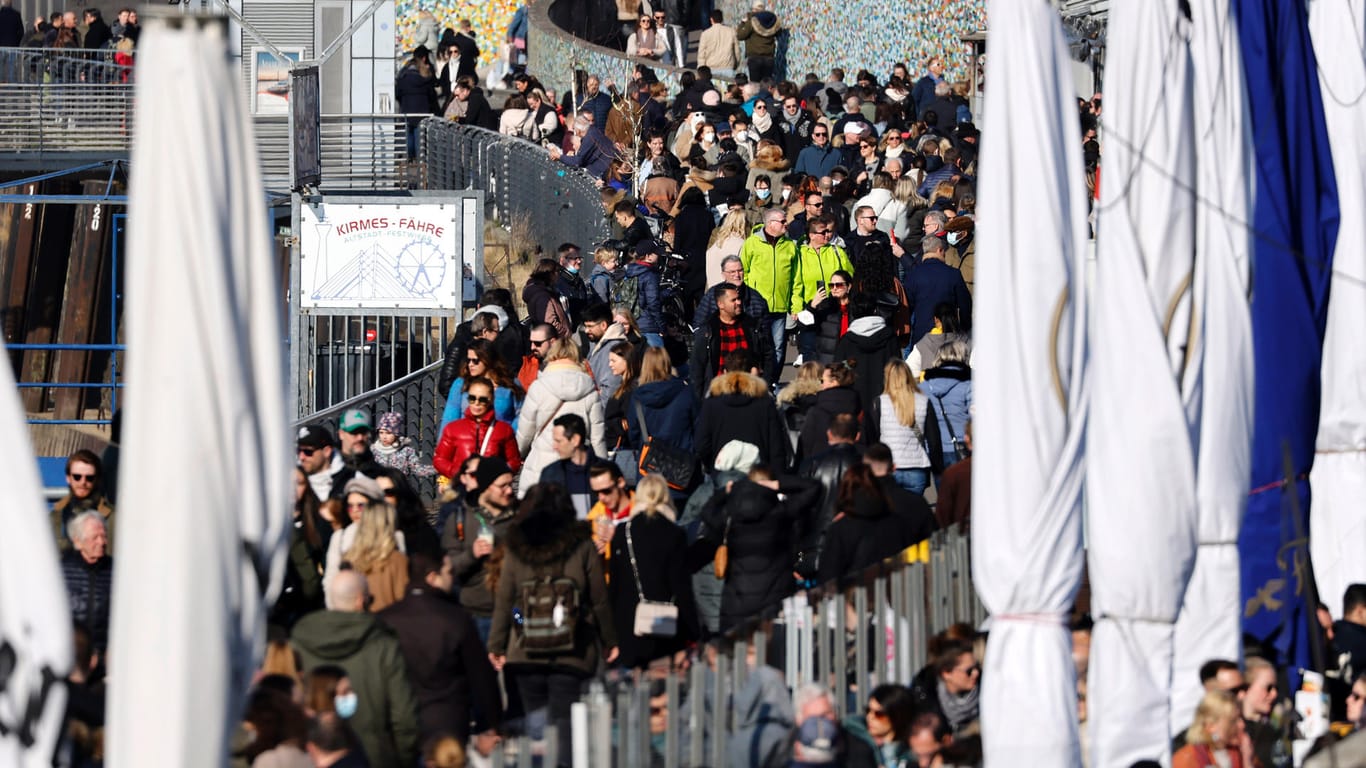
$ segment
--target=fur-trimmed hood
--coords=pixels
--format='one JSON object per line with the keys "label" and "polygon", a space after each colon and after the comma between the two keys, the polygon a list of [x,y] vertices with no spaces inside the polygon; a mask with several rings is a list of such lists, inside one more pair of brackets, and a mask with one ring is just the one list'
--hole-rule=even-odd
{"label": "fur-trimmed hood", "polygon": [[764,10],[753,14],[750,18],[752,28],[755,33],[764,37],[775,37],[781,29],[781,25],[776,15],[770,11]]}
{"label": "fur-trimmed hood", "polygon": [[516,556],[520,561],[533,568],[565,561],[581,544],[592,540],[592,528],[587,521],[559,520],[545,514],[535,514],[513,524],[507,535],[506,545],[510,553]]}
{"label": "fur-trimmed hood", "polygon": [[768,393],[768,387],[764,380],[757,376],[744,372],[729,372],[714,378],[709,387],[709,394],[713,397],[719,397],[729,395],[739,395],[749,398],[767,397]]}
{"label": "fur-trimmed hood", "polygon": [[777,400],[780,404],[793,403],[804,397],[817,395],[821,390],[823,386],[819,380],[794,380],[785,387],[778,393]]}

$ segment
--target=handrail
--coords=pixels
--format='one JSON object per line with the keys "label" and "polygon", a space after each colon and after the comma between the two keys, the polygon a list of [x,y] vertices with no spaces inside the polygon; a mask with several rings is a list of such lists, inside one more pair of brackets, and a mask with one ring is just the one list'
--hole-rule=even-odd
{"label": "handrail", "polygon": [[66,48],[0,48],[0,85],[60,83],[94,85],[118,85],[132,83],[134,67],[131,63],[122,63],[119,59],[133,60],[133,54],[106,49],[91,50]]}

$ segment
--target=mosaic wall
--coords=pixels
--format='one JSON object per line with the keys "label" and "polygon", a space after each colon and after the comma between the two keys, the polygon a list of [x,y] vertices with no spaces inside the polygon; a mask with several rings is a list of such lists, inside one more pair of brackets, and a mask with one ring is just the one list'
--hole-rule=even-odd
{"label": "mosaic wall", "polygon": [[[906,62],[914,77],[924,74],[924,61],[934,54],[945,57],[948,80],[968,79],[971,46],[960,42],[960,37],[986,28],[986,0],[798,0],[776,0],[775,9],[788,32],[786,71],[788,78],[798,82],[805,73],[813,71],[824,78],[831,66],[842,66],[846,71],[846,81],[852,82],[858,69],[867,69],[884,81],[895,61]],[[737,4],[747,11],[747,3]]]}
{"label": "mosaic wall", "polygon": [[[798,81],[808,70],[824,76],[835,62],[846,69],[849,82],[859,69],[868,69],[884,80],[889,74],[892,62],[907,61],[914,76],[923,75],[923,62],[932,55],[942,55],[946,60],[948,80],[967,79],[971,49],[958,38],[985,28],[987,0],[771,0],[787,31],[780,56],[785,55],[787,77]],[[572,60],[589,71],[619,79],[628,75],[636,63],[609,49],[577,43],[551,25],[548,18],[534,6],[531,15],[531,68],[550,88],[566,87]],[[750,9],[748,0],[719,0],[716,5],[724,11],[728,23],[734,24]],[[677,76],[665,68],[656,68],[661,80],[673,83]]]}
{"label": "mosaic wall", "polygon": [[481,53],[480,66],[488,65],[498,56],[499,48],[505,39],[507,27],[522,0],[395,0],[396,30],[399,50],[410,53],[416,46],[415,40],[419,10],[430,10],[438,21],[438,31],[456,27],[459,20],[467,18],[471,21]]}
{"label": "mosaic wall", "polygon": [[[561,94],[570,87],[572,72],[577,68],[620,84],[631,80],[637,60],[628,58],[620,51],[581,42],[552,24],[545,11],[550,3],[542,1],[530,7],[528,50],[529,54],[529,71],[545,85]],[[652,67],[659,80],[669,85],[671,92],[678,90],[677,77],[682,71],[659,65]]]}

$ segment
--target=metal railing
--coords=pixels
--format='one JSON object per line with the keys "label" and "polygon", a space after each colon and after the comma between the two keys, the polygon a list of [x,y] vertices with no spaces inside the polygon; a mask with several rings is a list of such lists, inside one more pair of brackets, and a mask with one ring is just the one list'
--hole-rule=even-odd
{"label": "metal railing", "polygon": [[431,117],[421,124],[422,152],[426,189],[457,189],[478,188],[485,189],[485,219],[516,230],[527,226],[531,238],[543,253],[552,253],[561,242],[573,242],[586,249],[610,237],[599,192],[589,174],[554,161],[540,145],[481,129]]}
{"label": "metal railing", "polygon": [[125,54],[111,50],[90,50],[67,48],[0,48],[0,85],[23,84],[33,85],[39,84],[127,85],[133,81],[132,53]]}
{"label": "metal railing", "polygon": [[127,85],[40,84],[26,85],[2,84],[0,88],[0,152],[22,155],[39,155],[80,152],[87,153],[125,154],[131,145],[133,109],[133,86]]}
{"label": "metal railing", "polygon": [[[422,459],[430,462],[436,443],[444,402],[437,392],[437,382],[441,363],[436,362],[377,389],[336,404],[324,410],[311,414],[295,423],[295,428],[307,424],[322,425],[336,434],[341,415],[347,410],[357,408],[369,412],[376,423],[380,414],[392,410],[403,415],[405,434]],[[428,508],[434,503],[438,494],[435,476],[427,477],[410,477],[410,482]]]}
{"label": "metal railing", "polygon": [[[406,175],[406,116],[391,114],[322,114],[319,137],[322,165],[322,189],[406,189],[411,182]],[[264,184],[268,190],[288,190],[292,187],[289,164],[289,127],[287,114],[255,117],[255,129]]]}
{"label": "metal railing", "polygon": [[[616,672],[590,683],[586,694],[572,706],[570,742],[576,768],[636,768],[640,766],[691,768],[726,765],[729,745],[744,715],[733,706],[737,695],[762,665],[782,668],[788,693],[812,681],[831,691],[837,719],[862,713],[873,688],[886,681],[908,685],[926,663],[929,638],[958,621],[979,625],[985,617],[969,578],[969,538],[952,528],[847,580],[794,595],[773,615],[754,620],[700,652],[687,670],[654,670],[640,677]],[[549,726],[542,741],[517,735],[493,752],[493,766],[554,765],[560,748]],[[649,716],[660,709],[661,719]]]}
{"label": "metal railing", "polygon": [[337,404],[378,390],[442,360],[446,341],[453,330],[450,318],[430,315],[310,314],[304,318],[300,348],[304,355],[299,369],[310,373],[300,381],[300,414],[308,414],[330,410]]}

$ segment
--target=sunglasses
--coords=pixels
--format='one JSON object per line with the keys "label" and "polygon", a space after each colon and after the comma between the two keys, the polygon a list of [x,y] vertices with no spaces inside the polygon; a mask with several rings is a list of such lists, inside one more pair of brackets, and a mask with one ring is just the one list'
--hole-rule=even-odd
{"label": "sunglasses", "polygon": [[595,494],[600,497],[614,494],[619,490],[617,487],[613,486],[608,488],[602,489],[594,489]]}
{"label": "sunglasses", "polygon": [[367,507],[367,503],[363,502],[359,503],[347,503],[347,510],[359,509],[363,510]]}
{"label": "sunglasses", "polygon": [[397,492],[395,488],[387,488],[382,490],[383,495],[390,498],[397,498]]}
{"label": "sunglasses", "polygon": [[477,357],[471,357],[467,359],[467,364],[482,364],[482,360]]}
{"label": "sunglasses", "polygon": [[1362,694],[1354,691],[1346,698],[1351,701],[1359,701],[1366,697],[1366,694]]}
{"label": "sunglasses", "polygon": [[493,402],[492,398],[485,396],[478,396],[472,395],[468,397],[470,404],[480,404],[487,405]]}
{"label": "sunglasses", "polygon": [[549,339],[538,340],[534,339],[530,339],[529,343],[533,346],[537,346],[542,345],[548,343]]}
{"label": "sunglasses", "polygon": [[817,133],[813,133],[812,136],[815,137],[826,137],[829,135],[828,134],[824,132],[821,132]]}
{"label": "sunglasses", "polygon": [[841,281],[842,282],[832,282],[828,283],[829,288],[846,287],[850,284],[849,283]]}
{"label": "sunglasses", "polygon": [[318,448],[300,447],[297,449],[297,453],[306,457],[310,457],[314,455],[319,449]]}
{"label": "sunglasses", "polygon": [[90,481],[92,482],[96,480],[97,476],[96,474],[80,474],[72,473],[68,475],[72,480],[79,482],[86,481]]}
{"label": "sunglasses", "polygon": [[807,202],[806,205],[810,207],[823,208],[825,202],[821,201],[819,202]]}
{"label": "sunglasses", "polygon": [[810,234],[815,235],[827,236],[830,234],[830,230],[816,230],[814,229],[810,231]]}
{"label": "sunglasses", "polygon": [[900,142],[903,138],[898,134],[892,134],[887,137],[887,142]]}
{"label": "sunglasses", "polygon": [[766,110],[766,105],[761,102],[755,104],[754,109],[757,110]]}
{"label": "sunglasses", "polygon": [[865,712],[867,715],[881,720],[885,720],[889,718],[889,716],[886,711],[880,708],[876,709],[875,710],[871,704],[866,707]]}

